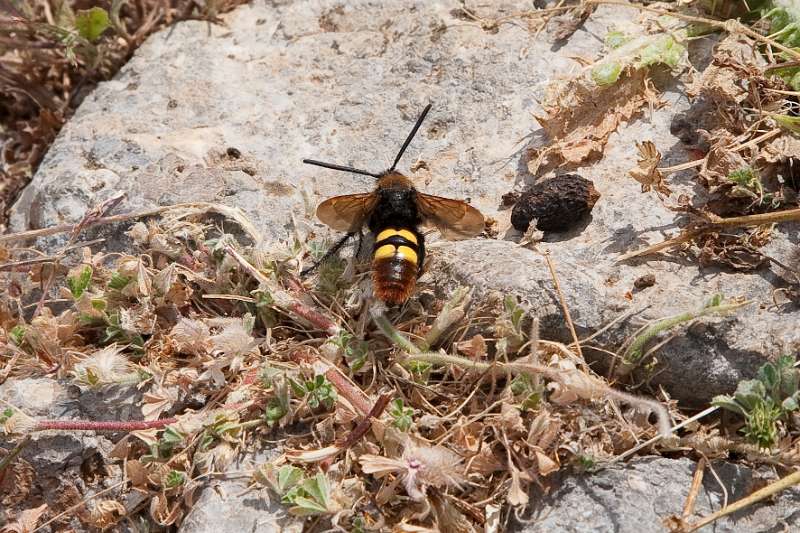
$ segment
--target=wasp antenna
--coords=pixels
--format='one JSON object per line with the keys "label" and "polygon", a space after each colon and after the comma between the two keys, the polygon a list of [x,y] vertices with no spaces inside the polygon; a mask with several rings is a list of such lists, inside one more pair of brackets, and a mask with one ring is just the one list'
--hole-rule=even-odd
{"label": "wasp antenna", "polygon": [[408,136],[405,141],[396,157],[394,162],[390,169],[386,172],[392,172],[396,166],[399,162],[405,151],[416,134],[425,118],[432,106],[432,104],[428,104],[423,111],[419,117],[416,123]]}
{"label": "wasp antenna", "polygon": [[380,175],[363,170],[357,169],[356,168],[339,165],[308,159],[303,159],[303,163],[322,167],[335,170],[350,172],[369,176],[377,178],[380,178]]}

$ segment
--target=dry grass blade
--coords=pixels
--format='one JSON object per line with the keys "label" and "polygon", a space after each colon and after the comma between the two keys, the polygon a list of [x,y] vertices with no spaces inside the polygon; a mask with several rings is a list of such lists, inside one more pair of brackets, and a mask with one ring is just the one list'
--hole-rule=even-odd
{"label": "dry grass blade", "polygon": [[616,262],[622,262],[637,257],[653,254],[692,241],[703,234],[724,228],[730,228],[754,226],[800,221],[800,209],[789,209],[789,210],[727,218],[714,218],[698,223],[693,227],[685,229],[677,236],[666,240],[660,243],[625,253],[616,259]]}
{"label": "dry grass blade", "polygon": [[770,497],[799,483],[800,483],[800,470],[795,472],[745,497],[694,523],[687,525],[676,530],[681,533],[690,533],[698,530],[712,523],[721,518],[746,508],[758,502]]}

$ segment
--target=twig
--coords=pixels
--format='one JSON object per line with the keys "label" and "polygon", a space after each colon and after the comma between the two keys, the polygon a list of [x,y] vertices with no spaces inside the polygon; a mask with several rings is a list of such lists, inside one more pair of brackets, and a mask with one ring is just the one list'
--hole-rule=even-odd
{"label": "twig", "polygon": [[576,351],[580,358],[583,359],[583,356],[579,340],[562,290],[553,264],[548,251],[542,253],[544,256],[552,277],[562,308],[564,315],[572,336]]}
{"label": "twig", "polygon": [[694,507],[696,499],[702,485],[706,463],[706,457],[701,457],[696,467],[689,493],[683,509],[682,518],[687,518],[694,513]]}
{"label": "twig", "polygon": [[[83,229],[98,225],[110,224],[158,215],[170,211],[184,209],[189,211],[185,216],[210,212],[214,212],[235,220],[256,243],[262,240],[260,232],[247,220],[241,210],[219,204],[200,202],[175,204],[132,213],[128,213],[97,218],[83,225]],[[75,231],[77,224],[63,224],[40,229],[24,231],[0,236],[0,244],[11,242],[21,241]]]}
{"label": "twig", "polygon": [[669,416],[666,410],[662,405],[655,401],[634,396],[614,389],[602,381],[578,370],[556,369],[530,363],[504,363],[496,361],[491,363],[473,360],[443,353],[428,353],[407,354],[406,361],[415,361],[441,365],[454,364],[464,369],[476,371],[485,371],[494,367],[501,371],[534,376],[541,374],[559,383],[566,388],[585,398],[614,398],[639,407],[645,406],[655,413],[658,419],[660,435],[667,435],[670,431]]}
{"label": "twig", "polygon": [[0,272],[5,271],[18,271],[37,264],[52,262],[63,259],[68,251],[79,248],[91,246],[104,242],[104,237],[92,240],[74,244],[63,249],[56,255],[41,257],[13,262],[5,263],[0,266]]}
{"label": "twig", "polygon": [[800,482],[800,469],[771,484],[719,510],[688,526],[683,532],[690,533],[699,529],[723,517],[736,512],[764,499],[780,492]]}
{"label": "twig", "polygon": [[80,222],[73,228],[68,242],[66,248],[72,245],[85,227],[96,222],[106,216],[106,214],[117,206],[124,199],[125,193],[119,193],[111,198],[101,203],[85,213]]}
{"label": "twig", "polygon": [[359,387],[351,381],[336,366],[328,364],[328,368],[324,373],[325,377],[336,389],[338,393],[342,396],[356,409],[363,415],[367,415],[370,411],[370,406],[371,398]]}
{"label": "twig", "polygon": [[28,435],[20,442],[4,457],[0,461],[0,482],[1,484],[5,475],[5,470],[22,451],[26,445],[30,442],[32,436]]}
{"label": "twig", "polygon": [[51,518],[46,522],[34,529],[32,533],[35,533],[44,529],[49,525],[62,517],[71,513],[77,509],[83,506],[88,502],[102,496],[127,484],[129,479],[124,479],[124,480],[84,498],[79,502],[69,507]]}
{"label": "twig", "polygon": [[[622,461],[633,455],[639,451],[652,445],[662,439],[666,435],[656,435],[656,436],[644,442],[643,442],[608,461],[604,464],[611,464]],[[685,427],[713,413],[719,409],[719,407],[713,406],[674,426],[670,430],[670,435]]]}
{"label": "twig", "polygon": [[366,415],[358,424],[339,446],[343,450],[348,449],[364,436],[371,426],[373,419],[379,419],[391,399],[392,394],[387,392],[380,395],[378,399]]}
{"label": "twig", "polygon": [[726,218],[714,217],[699,223],[694,226],[684,230],[677,236],[639,250],[630,251],[617,258],[615,262],[619,263],[635,257],[647,255],[688,242],[707,232],[716,231],[722,228],[729,228],[753,226],[795,221],[800,221],[800,208],[773,212]]}

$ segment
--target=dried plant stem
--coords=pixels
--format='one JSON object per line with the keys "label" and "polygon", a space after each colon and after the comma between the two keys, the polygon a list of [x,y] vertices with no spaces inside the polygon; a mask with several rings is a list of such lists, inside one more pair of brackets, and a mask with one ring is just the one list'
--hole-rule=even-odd
{"label": "dried plant stem", "polygon": [[580,344],[565,298],[557,275],[548,250],[543,255],[549,268],[564,315],[572,336],[576,352],[581,359],[583,358]]}
{"label": "dried plant stem", "polygon": [[393,394],[387,392],[380,395],[378,399],[365,416],[353,430],[345,439],[339,447],[343,450],[348,449],[364,436],[371,426],[373,419],[378,419],[382,415]]}
{"label": "dried plant stem", "polygon": [[342,396],[356,409],[363,415],[368,415],[370,411],[370,405],[371,399],[361,388],[356,385],[335,366],[330,365],[324,374],[326,378],[336,389],[338,393]]}
{"label": "dried plant stem", "polygon": [[506,371],[515,374],[526,374],[532,376],[541,375],[558,382],[566,388],[575,387],[569,380],[578,381],[577,374],[581,375],[579,386],[586,390],[591,389],[591,395],[592,399],[605,398],[614,398],[639,407],[645,407],[655,413],[658,419],[660,434],[665,435],[670,432],[669,414],[662,405],[655,401],[631,395],[614,389],[601,380],[576,370],[557,369],[529,363],[522,363],[482,362],[443,353],[427,352],[407,355],[405,360],[442,365],[452,364],[464,369],[484,372],[494,367],[501,371]]}
{"label": "dried plant stem", "polygon": [[[662,439],[665,435],[658,435],[646,441],[641,443],[606,462],[606,464],[611,464],[622,461],[635,454],[639,451],[652,445]],[[713,406],[674,426],[670,430],[670,434],[674,433],[686,426],[690,425],[707,416],[717,411],[719,407]]]}
{"label": "dried plant stem", "polygon": [[728,228],[754,226],[786,222],[800,221],[800,208],[773,212],[726,218],[715,218],[698,223],[695,227],[683,230],[678,236],[668,239],[660,243],[638,250],[628,252],[617,258],[615,262],[621,262],[639,256],[649,255],[693,240],[706,232],[717,231],[722,228]]}
{"label": "dried plant stem", "polygon": [[63,259],[68,251],[91,246],[104,242],[104,238],[94,239],[94,240],[77,243],[66,247],[59,251],[57,255],[46,256],[6,263],[0,265],[0,272],[7,271],[21,271],[26,270],[31,266],[38,264],[54,262]]}
{"label": "dried plant stem", "polygon": [[57,514],[44,523],[38,526],[32,533],[44,530],[48,526],[62,517],[69,514],[82,507],[90,501],[98,498],[126,485],[130,482],[127,478],[95,493],[85,497],[79,502],[69,507],[60,513]]}
{"label": "dried plant stem", "polygon": [[689,493],[683,509],[682,517],[686,518],[690,516],[694,513],[694,508],[696,499],[702,485],[706,463],[708,461],[702,456],[696,467]]}
{"label": "dried plant stem", "polygon": [[[730,151],[737,152],[756,146],[760,143],[778,136],[783,133],[783,129],[779,128],[775,128],[767,132],[736,146],[729,148]],[[670,167],[663,167],[656,169],[663,174],[669,174],[705,165],[708,156]],[[778,91],[770,90],[774,92]]]}
{"label": "dried plant stem", "polygon": [[99,225],[105,225],[158,215],[166,212],[184,209],[188,211],[187,215],[199,214],[209,212],[214,212],[232,219],[239,223],[255,242],[260,242],[261,238],[260,232],[250,223],[239,209],[219,204],[200,202],[183,203],[136,212],[109,216],[97,217],[83,224],[64,224],[40,229],[24,231],[0,236],[0,244],[27,240],[64,233],[73,233],[78,226],[82,229]]}
{"label": "dried plant stem", "polygon": [[780,492],[796,484],[800,483],[800,470],[799,470],[761,489],[756,491],[750,495],[722,508],[722,509],[703,518],[697,522],[688,526],[682,532],[690,533],[712,523],[720,518],[736,512],[764,499]]}

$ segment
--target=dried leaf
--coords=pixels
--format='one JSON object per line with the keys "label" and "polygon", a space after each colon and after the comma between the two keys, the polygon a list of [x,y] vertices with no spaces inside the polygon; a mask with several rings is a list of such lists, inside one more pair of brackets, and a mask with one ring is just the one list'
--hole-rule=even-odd
{"label": "dried leaf", "polygon": [[473,359],[483,359],[486,357],[487,349],[486,341],[482,335],[477,334],[467,341],[463,341],[456,344],[457,349],[462,353]]}
{"label": "dried leaf", "polygon": [[128,460],[125,464],[126,475],[134,487],[141,489],[147,489],[148,485],[148,480],[149,474],[145,466],[139,461],[134,459],[132,460]]}
{"label": "dried leaf", "polygon": [[546,476],[555,471],[559,470],[559,464],[555,461],[542,452],[536,449],[535,453],[537,464],[538,469],[538,473],[543,476]]}
{"label": "dried leaf", "polygon": [[92,526],[101,529],[105,529],[117,523],[123,517],[127,514],[124,506],[119,502],[115,500],[101,500],[96,502],[90,514],[89,519]]}
{"label": "dried leaf", "polygon": [[511,476],[511,484],[506,498],[509,504],[513,507],[526,506],[529,500],[527,492],[523,486],[523,483],[521,477],[521,472],[513,465],[509,465]]}
{"label": "dried leaf", "polygon": [[636,146],[640,154],[640,158],[637,162],[638,166],[628,171],[629,175],[641,184],[642,192],[648,192],[652,187],[658,192],[667,196],[671,194],[670,190],[663,181],[663,176],[657,167],[660,162],[662,157],[655,144],[650,141],[645,141],[641,143],[636,142]]}
{"label": "dried leaf", "polygon": [[610,135],[616,130],[620,123],[627,121],[634,117],[648,101],[646,94],[647,69],[629,70],[625,71],[615,83],[598,87],[584,77],[579,77],[559,86],[551,87],[551,94],[543,106],[546,116],[536,118],[552,142],[550,146],[539,154],[529,165],[529,172],[536,174],[544,160],[552,155],[556,156],[566,164],[577,164],[601,154]]}
{"label": "dried leaf", "polygon": [[36,528],[40,519],[47,509],[47,504],[44,504],[39,507],[25,510],[20,513],[16,521],[8,524],[2,530],[3,533],[32,533]]}

